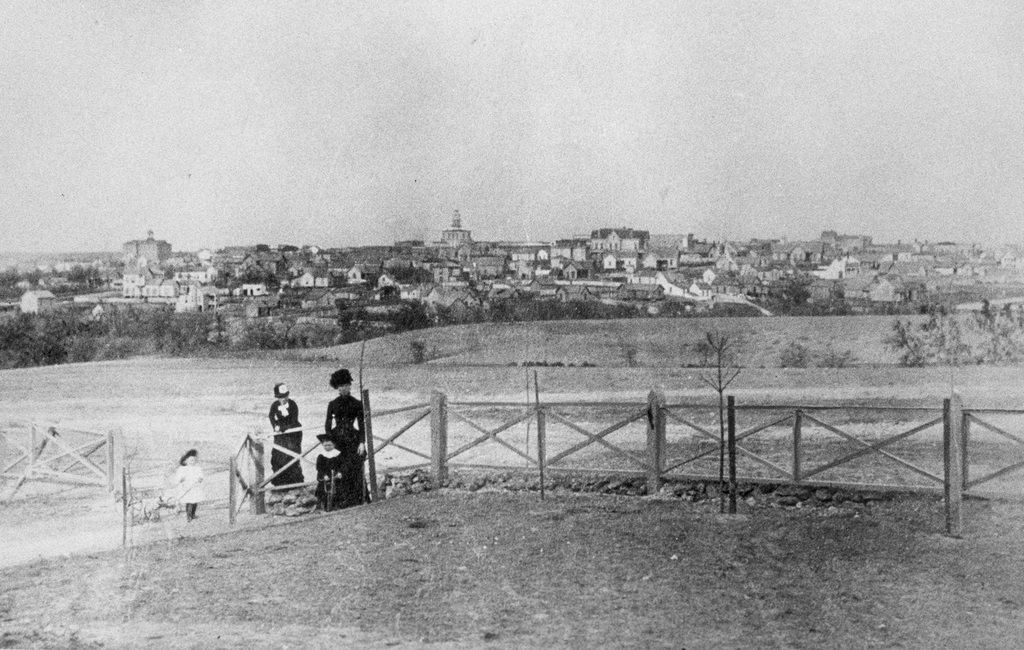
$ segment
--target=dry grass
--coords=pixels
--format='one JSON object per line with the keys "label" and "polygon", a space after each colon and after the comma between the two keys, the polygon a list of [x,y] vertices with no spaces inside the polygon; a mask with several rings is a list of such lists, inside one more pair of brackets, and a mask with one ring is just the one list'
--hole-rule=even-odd
{"label": "dry grass", "polygon": [[541,502],[535,494],[445,492],[409,497],[268,529],[138,548],[127,555],[116,552],[41,563],[0,571],[4,590],[0,597],[1,645],[68,646],[280,647],[288,643],[326,647],[340,645],[464,647],[868,648],[1009,647],[1024,633],[1019,584],[1024,575],[1017,547],[1024,541],[1024,517],[1019,508],[983,502],[968,502],[969,537],[960,541],[941,537],[941,502],[931,499],[888,501],[831,509],[756,509],[737,516],[717,515],[714,504],[558,493]]}
{"label": "dry grass", "polygon": [[[851,317],[695,318],[531,322],[508,324],[482,323],[416,331],[367,342],[366,355],[376,365],[408,364],[413,361],[412,342],[422,342],[428,360],[435,365],[500,365],[521,364],[525,361],[581,365],[585,363],[603,367],[683,367],[700,365],[703,359],[698,347],[708,331],[722,332],[734,342],[740,365],[754,367],[778,367],[782,350],[792,342],[800,342],[818,353],[830,345],[837,351],[853,352],[854,363],[872,365],[897,363],[899,357],[883,344],[897,318],[888,316],[855,316]],[[348,357],[361,344],[350,344],[321,351],[287,353],[289,357],[322,359],[334,356]]]}

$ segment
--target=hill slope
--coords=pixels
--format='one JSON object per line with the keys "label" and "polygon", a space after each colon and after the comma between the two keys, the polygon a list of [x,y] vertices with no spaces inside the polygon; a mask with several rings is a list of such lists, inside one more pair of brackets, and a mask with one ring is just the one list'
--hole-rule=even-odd
{"label": "hill slope", "polygon": [[[853,317],[685,318],[529,322],[525,323],[486,323],[426,329],[383,337],[366,342],[366,362],[371,365],[409,364],[413,359],[412,341],[422,341],[427,359],[431,364],[506,365],[538,362],[601,366],[674,367],[699,366],[702,360],[699,346],[709,331],[727,334],[736,345],[739,365],[750,367],[780,367],[780,352],[788,345],[797,343],[819,351],[830,345],[836,350],[852,352],[855,364],[876,365],[896,364],[898,356],[884,344],[896,318],[887,316],[859,316]],[[303,353],[307,357],[358,359],[360,343]]]}

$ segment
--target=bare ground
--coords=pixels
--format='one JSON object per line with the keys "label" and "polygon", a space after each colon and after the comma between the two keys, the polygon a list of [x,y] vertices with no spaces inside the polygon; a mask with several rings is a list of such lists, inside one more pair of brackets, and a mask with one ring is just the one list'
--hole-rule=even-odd
{"label": "bare ground", "polygon": [[541,502],[535,493],[467,493],[444,490],[264,528],[207,537],[179,537],[129,550],[50,560],[0,570],[0,647],[454,647],[879,648],[1014,647],[1023,636],[1024,510],[1017,504],[972,500],[966,506],[967,535],[959,541],[942,536],[942,501],[932,498],[908,498],[826,508],[753,508],[734,516],[717,514],[717,504],[556,492]]}

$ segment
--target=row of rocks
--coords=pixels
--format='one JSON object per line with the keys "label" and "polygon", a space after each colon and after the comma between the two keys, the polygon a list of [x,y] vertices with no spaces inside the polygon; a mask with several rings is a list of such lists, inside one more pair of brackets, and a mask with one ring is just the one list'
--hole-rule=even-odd
{"label": "row of rocks", "polygon": [[[842,488],[798,486],[790,484],[744,483],[737,486],[737,495],[749,505],[770,505],[787,507],[804,506],[832,506],[846,503],[861,504],[890,499],[894,495],[873,491],[861,491]],[[614,494],[629,496],[646,496],[648,492],[645,477],[563,475],[546,477],[545,488],[549,490],[566,490],[572,492]],[[452,473],[441,487],[471,491],[539,491],[540,483],[538,475],[512,471],[484,473]],[[720,487],[717,481],[672,481],[665,482],[659,492],[659,496],[693,502],[715,500],[720,497]],[[434,488],[427,470],[419,469],[405,474],[386,474],[380,482],[381,491],[385,498],[425,492]]]}
{"label": "row of rocks", "polygon": [[317,501],[313,488],[301,488],[282,492],[268,492],[265,501],[267,514],[293,517],[311,513],[317,510]]}
{"label": "row of rocks", "polygon": [[[787,484],[759,483],[744,483],[737,486],[737,496],[749,506],[776,507],[832,507],[844,504],[862,504],[893,498],[892,494],[825,487],[812,487]],[[546,476],[545,485],[546,490],[637,496],[647,496],[648,492],[645,477],[566,475]],[[507,471],[503,472],[453,472],[443,484],[443,488],[470,491],[540,491],[540,481],[537,475],[524,472]],[[404,473],[386,473],[378,483],[379,493],[386,499],[427,492],[434,489],[433,480],[424,468]],[[266,501],[268,514],[283,516],[299,516],[317,511],[317,504],[313,489],[306,489],[268,493]],[[714,501],[722,495],[718,481],[691,481],[671,480],[664,483],[656,496],[690,502]]]}

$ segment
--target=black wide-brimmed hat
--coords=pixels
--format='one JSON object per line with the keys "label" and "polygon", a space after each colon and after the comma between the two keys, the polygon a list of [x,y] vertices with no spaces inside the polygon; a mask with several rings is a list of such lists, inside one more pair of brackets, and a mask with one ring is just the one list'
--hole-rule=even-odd
{"label": "black wide-brimmed hat", "polygon": [[319,434],[315,437],[322,443],[328,441],[334,442],[334,438],[330,435],[326,434]]}
{"label": "black wide-brimmed hat", "polygon": [[329,383],[331,387],[336,389],[343,385],[352,385],[352,375],[348,369],[343,368],[332,373]]}
{"label": "black wide-brimmed hat", "polygon": [[289,396],[289,390],[286,384],[282,383],[279,383],[274,386],[274,394],[275,398],[284,398]]}

